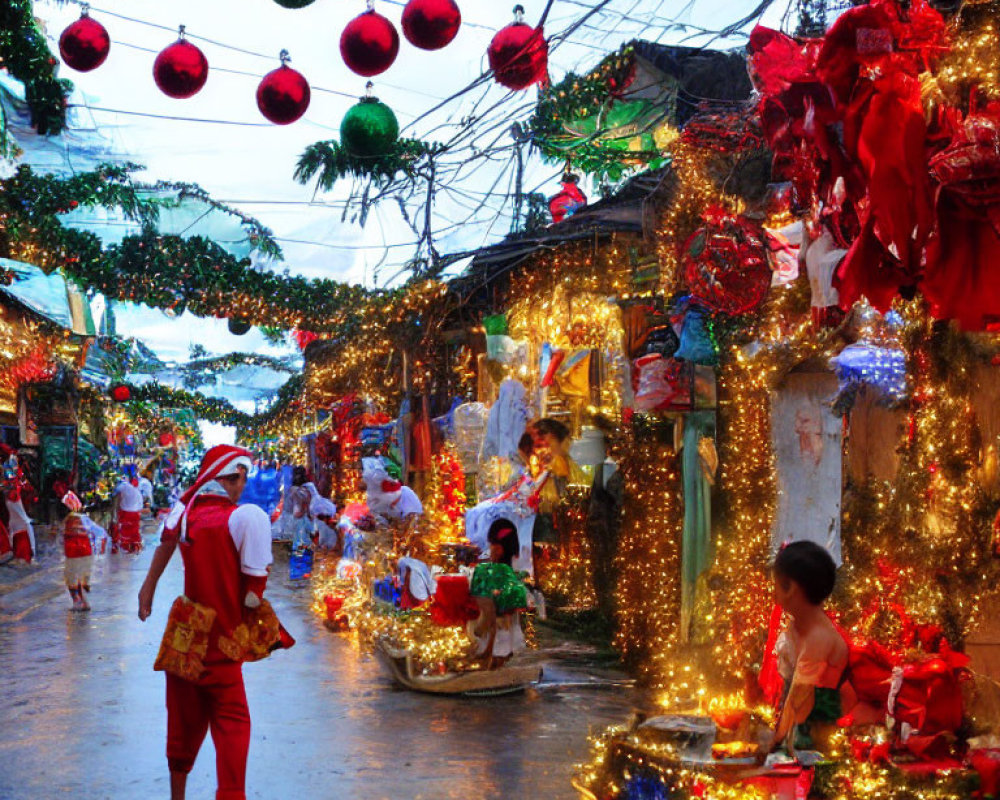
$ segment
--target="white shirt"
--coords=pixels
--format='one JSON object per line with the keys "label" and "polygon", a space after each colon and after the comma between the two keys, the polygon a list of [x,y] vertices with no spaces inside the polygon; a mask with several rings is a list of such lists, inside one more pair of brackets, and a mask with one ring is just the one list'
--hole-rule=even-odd
{"label": "white shirt", "polygon": [[238,507],[229,518],[229,531],[241,559],[241,571],[246,575],[260,577],[266,576],[273,559],[271,548],[272,540],[270,518],[264,510],[255,504],[246,504]]}
{"label": "white shirt", "polygon": [[120,496],[120,510],[128,512],[141,512],[143,509],[143,497],[139,489],[127,481],[121,481],[115,489],[115,496]]}
{"label": "white shirt", "polygon": [[144,477],[139,477],[139,484],[138,488],[144,500],[151,503],[153,498],[153,486],[150,480]]}
{"label": "white shirt", "polygon": [[[249,576],[262,577],[268,575],[268,568],[273,560],[271,549],[272,540],[270,519],[266,512],[257,505],[248,503],[237,507],[229,517],[228,528],[236,549],[240,556],[241,572]],[[212,494],[225,496],[225,492],[219,484],[215,481],[207,483],[201,495]],[[183,508],[178,502],[168,516],[166,524],[171,524],[171,518],[176,513],[178,517]]]}

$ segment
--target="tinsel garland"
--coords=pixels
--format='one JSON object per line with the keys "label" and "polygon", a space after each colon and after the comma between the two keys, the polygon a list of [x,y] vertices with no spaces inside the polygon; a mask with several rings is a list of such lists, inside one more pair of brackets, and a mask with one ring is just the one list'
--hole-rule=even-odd
{"label": "tinsel garland", "polygon": [[237,428],[237,437],[242,440],[262,439],[274,424],[287,414],[301,414],[304,409],[300,401],[304,380],[302,375],[295,375],[278,390],[276,400],[269,410],[253,416],[238,410],[226,399],[209,397],[200,393],[173,388],[154,382],[132,387],[130,405],[141,404],[150,404],[163,408],[188,408],[200,419]]}
{"label": "tinsel garland", "polygon": [[216,375],[221,372],[225,372],[239,366],[253,366],[266,368],[278,372],[294,374],[295,370],[282,359],[255,353],[231,353],[223,356],[195,359],[181,366],[181,370],[184,374],[183,382],[186,388],[193,389],[214,381]]}
{"label": "tinsel garland", "polygon": [[[136,165],[106,166],[65,179],[37,174],[22,166],[12,177],[0,182],[0,256],[31,263],[49,271],[59,268],[82,287],[102,292],[111,299],[134,302],[179,313],[186,309],[200,316],[228,317],[238,308],[241,319],[255,324],[320,331],[334,330],[343,335],[358,330],[365,318],[380,311],[384,303],[403,295],[403,290],[376,292],[326,279],[314,280],[251,268],[251,260],[237,258],[206,238],[157,234],[153,226],[164,201],[145,200],[127,178]],[[97,235],[65,227],[58,216],[80,206],[119,208],[144,227],[144,231],[105,248]],[[250,228],[250,236],[262,252],[278,252],[265,229]]]}
{"label": "tinsel garland", "polygon": [[579,171],[596,176],[605,176],[614,181],[619,180],[629,168],[624,162],[626,154],[630,160],[651,161],[660,157],[660,152],[642,153],[625,152],[604,147],[596,137],[576,144],[568,143],[566,125],[578,117],[597,117],[604,112],[622,95],[635,68],[634,46],[630,43],[606,57],[593,71],[583,75],[569,73],[562,81],[541,90],[535,112],[529,123],[534,142],[545,159],[559,163],[570,161]]}
{"label": "tinsel garland", "polygon": [[421,159],[436,152],[436,147],[415,139],[401,139],[394,142],[389,152],[373,157],[366,157],[353,154],[345,147],[333,140],[317,142],[307,147],[300,157],[293,176],[299,183],[306,184],[316,176],[319,190],[329,191],[343,177],[368,178],[381,185],[391,183],[401,172],[408,180],[417,177],[417,168]]}
{"label": "tinsel garland", "polygon": [[67,100],[74,87],[69,80],[55,78],[58,64],[33,16],[31,0],[6,0],[0,6],[0,65],[25,86],[25,97],[30,111],[31,123],[40,135],[57,135],[65,128]]}
{"label": "tinsel garland", "polygon": [[645,679],[653,685],[662,685],[667,676],[665,666],[678,639],[681,595],[680,552],[683,518],[683,504],[679,465],[672,446],[672,428],[659,426],[654,419],[637,417],[634,428],[627,430],[620,460],[624,478],[623,518],[616,561],[618,606],[617,617],[618,629],[613,642],[627,662],[638,668]]}
{"label": "tinsel garland", "polygon": [[1000,563],[991,557],[992,521],[1000,505],[980,484],[981,436],[972,398],[976,388],[976,369],[983,361],[967,335],[950,324],[931,321],[920,297],[902,307],[905,321],[903,341],[912,388],[908,425],[898,445],[900,456],[898,472],[893,482],[851,486],[846,494],[843,532],[844,576],[834,602],[846,626],[858,634],[890,644],[899,632],[900,619],[889,606],[898,603],[915,623],[940,626],[951,644],[958,647],[979,621],[979,602],[1000,581]]}

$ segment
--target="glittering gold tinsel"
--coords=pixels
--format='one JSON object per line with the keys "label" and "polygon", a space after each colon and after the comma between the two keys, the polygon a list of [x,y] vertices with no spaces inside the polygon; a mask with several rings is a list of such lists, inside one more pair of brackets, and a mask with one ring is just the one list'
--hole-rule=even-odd
{"label": "glittering gold tinsel", "polygon": [[616,564],[619,577],[617,586],[618,622],[615,644],[628,662],[634,665],[651,685],[661,686],[668,677],[665,670],[678,637],[680,590],[680,548],[683,520],[683,505],[678,461],[671,444],[666,442],[666,432],[643,427],[639,432],[629,430],[621,459],[624,481],[623,518]]}
{"label": "glittering gold tinsel", "polygon": [[981,441],[972,395],[976,387],[977,354],[968,336],[947,323],[931,321],[919,298],[902,307],[905,321],[903,340],[913,395],[907,425],[899,445],[899,470],[894,482],[852,487],[846,498],[843,537],[845,566],[835,604],[852,630],[890,644],[899,635],[901,620],[888,604],[899,604],[914,622],[940,625],[953,645],[957,646],[977,623],[980,601],[1000,581],[1000,566],[990,553],[992,522],[997,506],[980,484]]}

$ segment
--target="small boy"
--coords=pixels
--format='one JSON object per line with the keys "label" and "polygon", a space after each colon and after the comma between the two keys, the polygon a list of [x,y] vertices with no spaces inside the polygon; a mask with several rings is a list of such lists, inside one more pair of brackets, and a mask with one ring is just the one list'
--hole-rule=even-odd
{"label": "small boy", "polygon": [[64,575],[68,590],[73,601],[72,611],[82,612],[89,611],[91,607],[86,599],[85,594],[90,592],[90,574],[93,562],[93,548],[89,526],[85,523],[90,522],[82,512],[83,506],[79,498],[71,490],[63,497],[62,502],[70,512],[64,521],[63,539],[65,560]]}
{"label": "small boy", "polygon": [[808,723],[815,729],[834,725],[841,716],[840,690],[844,682],[849,654],[847,643],[823,609],[823,604],[833,591],[836,577],[836,565],[829,553],[822,547],[810,541],[798,541],[787,545],[777,554],[773,569],[775,601],[792,619],[775,646],[787,690],[773,741],[772,751],[786,743],[789,754],[794,756],[795,726]]}

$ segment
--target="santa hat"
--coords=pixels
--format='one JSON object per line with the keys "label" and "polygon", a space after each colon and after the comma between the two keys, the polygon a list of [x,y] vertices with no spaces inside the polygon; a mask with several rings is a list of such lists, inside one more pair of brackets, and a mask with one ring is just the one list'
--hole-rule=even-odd
{"label": "santa hat", "polygon": [[65,506],[73,513],[78,513],[83,510],[83,505],[80,499],[71,490],[63,496],[62,501]]}
{"label": "santa hat", "polygon": [[193,502],[209,483],[219,478],[237,474],[241,466],[249,471],[254,460],[251,451],[241,447],[223,444],[215,446],[208,450],[203,457],[197,478],[193,484],[180,498],[178,503],[173,506],[165,522],[165,529],[172,530],[179,528],[179,539],[183,542],[186,538],[188,513]]}

